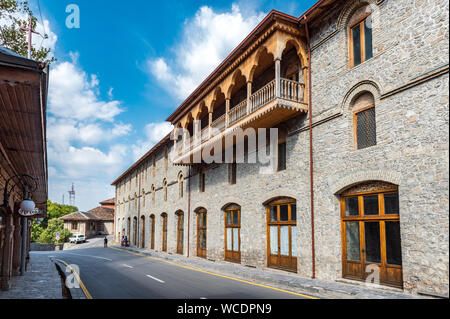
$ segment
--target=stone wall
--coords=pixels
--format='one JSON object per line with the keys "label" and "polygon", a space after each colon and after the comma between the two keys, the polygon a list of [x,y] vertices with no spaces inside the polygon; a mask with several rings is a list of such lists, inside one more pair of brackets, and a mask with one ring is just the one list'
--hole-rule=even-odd
{"label": "stone wall", "polygon": [[31,243],[30,246],[30,251],[58,251],[63,250],[64,244],[45,244],[35,243]]}
{"label": "stone wall", "polygon": [[[326,18],[320,28],[312,29],[312,73],[315,222],[316,275],[318,279],[335,280],[342,277],[341,220],[338,193],[351,186],[368,181],[383,181],[399,186],[404,289],[413,293],[422,291],[448,295],[449,268],[448,263],[448,198],[449,194],[448,85],[448,2],[444,0],[425,1],[395,0],[371,1],[342,1]],[[306,116],[300,116],[287,122],[291,134],[287,140],[287,170],[269,175],[260,175],[258,164],[237,164],[237,185],[228,185],[228,165],[211,165],[206,167],[206,192],[200,193],[198,174],[193,169],[191,179],[188,168],[170,164],[167,172],[164,168],[164,146],[156,151],[157,176],[152,176],[151,159],[139,168],[141,180],[132,175],[131,183],[117,188],[116,233],[127,230],[127,219],[145,216],[145,248],[150,246],[150,214],[156,216],[155,249],[161,251],[162,227],[161,213],[168,213],[168,253],[176,254],[177,222],[175,213],[180,210],[184,212],[184,255],[187,256],[188,236],[189,232],[189,256],[196,256],[197,224],[195,210],[201,207],[208,211],[207,258],[217,260],[224,260],[224,205],[235,203],[241,206],[241,248],[242,264],[263,267],[267,266],[267,234],[265,201],[281,196],[291,197],[297,200],[297,222],[298,276],[311,277],[312,271],[309,141]],[[350,70],[348,57],[347,22],[362,3],[369,3],[373,11],[373,35],[374,57]],[[354,143],[352,102],[362,92],[369,92],[374,96],[377,128],[377,145],[363,150],[357,150]],[[181,172],[184,177],[184,198],[179,198],[177,179]],[[163,201],[163,179],[168,181],[168,201]],[[150,192],[152,184],[157,190],[154,204]],[[191,203],[188,207],[188,182],[191,186]],[[435,72],[443,68],[445,72]]]}

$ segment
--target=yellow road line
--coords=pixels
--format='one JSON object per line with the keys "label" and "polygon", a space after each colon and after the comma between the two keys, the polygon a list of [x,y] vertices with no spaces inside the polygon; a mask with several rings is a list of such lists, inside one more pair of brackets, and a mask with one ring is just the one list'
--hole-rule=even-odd
{"label": "yellow road line", "polygon": [[109,247],[109,248],[124,252],[138,256],[143,257],[150,259],[159,261],[176,266],[178,267],[196,271],[207,274],[228,279],[249,284],[252,285],[266,288],[286,293],[294,295],[300,296],[311,299],[319,299],[321,298],[309,296],[304,294],[297,293],[290,291],[269,286],[263,284],[259,284],[244,280],[232,277],[211,272],[187,266],[182,265],[162,259],[154,257],[146,256],[146,255],[130,251],[113,247]]}
{"label": "yellow road line", "polygon": [[64,261],[59,259],[54,259],[57,261],[61,262],[67,266],[72,272],[74,276],[78,282],[85,295],[87,299],[93,299],[92,295],[89,292],[82,281],[78,273],[68,264]]}

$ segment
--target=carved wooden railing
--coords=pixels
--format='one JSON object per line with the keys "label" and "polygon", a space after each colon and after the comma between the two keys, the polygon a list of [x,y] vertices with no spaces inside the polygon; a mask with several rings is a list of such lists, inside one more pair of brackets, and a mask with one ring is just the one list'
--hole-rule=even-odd
{"label": "carved wooden railing", "polygon": [[221,116],[212,123],[212,127],[215,129],[219,129],[217,130],[221,131],[225,129],[225,124],[226,114],[224,114]]}
{"label": "carved wooden railing", "polygon": [[247,115],[247,100],[244,100],[232,109],[229,112],[229,126],[233,125],[234,124]]}
{"label": "carved wooden railing", "polygon": [[273,80],[252,95],[250,99],[251,103],[251,112],[253,113],[264,105],[271,101],[275,98],[275,80]]}
{"label": "carved wooden railing", "polygon": [[304,93],[305,85],[301,83],[294,81],[282,78],[280,81],[280,97],[284,99],[290,100],[298,102],[303,102],[304,100]]}

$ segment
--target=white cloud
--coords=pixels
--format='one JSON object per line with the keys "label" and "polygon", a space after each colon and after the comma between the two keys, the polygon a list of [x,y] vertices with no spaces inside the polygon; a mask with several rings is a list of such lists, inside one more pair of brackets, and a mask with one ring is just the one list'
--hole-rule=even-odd
{"label": "white cloud", "polygon": [[184,99],[201,83],[252,30],[264,17],[264,13],[253,13],[246,15],[237,4],[233,4],[230,12],[218,13],[206,5],[200,8],[193,19],[185,21],[181,43],[173,48],[176,55],[172,58],[158,57],[147,61],[147,71],[160,82],[162,87],[179,99]]}
{"label": "white cloud", "polygon": [[85,72],[77,67],[75,63],[67,62],[62,62],[53,67],[50,78],[49,101],[49,112],[58,117],[80,120],[97,120],[112,121],[114,117],[123,112],[120,102],[116,100],[108,101],[102,101],[99,96],[99,81],[96,75],[92,75],[88,76]]}
{"label": "white cloud", "polygon": [[151,123],[147,124],[144,131],[144,135],[145,135],[144,139],[138,140],[136,144],[132,145],[133,159],[135,161],[139,159],[146,153],[163,138],[173,130],[173,126],[167,122],[163,122],[159,123]]}

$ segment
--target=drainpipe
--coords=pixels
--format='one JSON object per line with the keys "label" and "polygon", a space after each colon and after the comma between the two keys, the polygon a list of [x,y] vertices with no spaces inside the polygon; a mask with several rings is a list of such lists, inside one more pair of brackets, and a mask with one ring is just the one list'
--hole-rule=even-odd
{"label": "drainpipe", "polygon": [[309,86],[308,84],[309,93],[308,91],[309,99],[309,121],[310,143],[310,176],[311,212],[311,232],[312,238],[311,242],[312,246],[312,279],[315,279],[316,274],[315,265],[315,239],[314,216],[314,186],[313,155],[313,143],[312,120],[312,97],[311,62],[311,47],[309,31],[307,18],[305,15],[305,28],[307,41],[308,53],[308,78]]}
{"label": "drainpipe", "polygon": [[189,258],[190,254],[190,217],[191,199],[191,176],[192,178],[191,171],[191,166],[189,166],[189,172],[188,177],[189,175],[188,182],[188,227],[187,246],[187,258]]}

